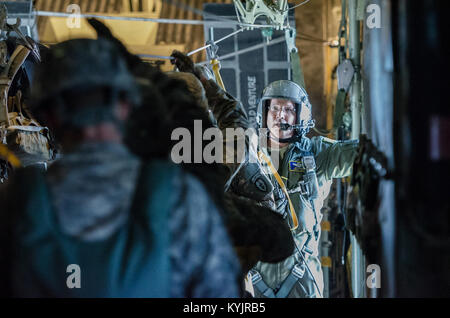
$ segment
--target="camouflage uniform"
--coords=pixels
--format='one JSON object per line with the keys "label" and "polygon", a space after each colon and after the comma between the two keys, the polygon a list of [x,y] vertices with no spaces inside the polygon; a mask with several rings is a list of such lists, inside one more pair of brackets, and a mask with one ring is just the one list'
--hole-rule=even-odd
{"label": "camouflage uniform", "polygon": [[[230,175],[229,184],[232,191],[242,196],[250,198],[264,204],[264,205],[273,209],[274,203],[272,193],[273,187],[267,174],[262,170],[257,158],[257,151],[249,141],[248,138],[245,138],[245,160],[239,162],[236,157],[233,163],[227,163],[227,158],[235,154],[234,146],[231,150],[225,139],[224,144],[224,161],[230,171]],[[248,129],[250,127],[245,110],[240,102],[220,88],[213,80],[207,80],[204,84],[209,107],[217,123],[218,128],[222,130],[224,136],[226,137],[226,128],[237,128]]]}
{"label": "camouflage uniform", "polygon": [[[274,207],[272,192],[273,188],[268,176],[264,174],[257,159],[257,150],[248,137],[238,134],[235,136],[227,136],[226,130],[230,128],[245,130],[251,128],[246,112],[242,104],[224,90],[216,83],[212,74],[206,67],[195,67],[191,59],[178,51],[174,51],[171,56],[174,57],[173,63],[177,66],[180,71],[193,73],[196,77],[200,79],[204,88],[207,101],[208,112],[212,115],[214,123],[222,132],[224,138],[223,153],[223,162],[228,169],[229,175],[229,181],[226,185],[226,189],[240,195],[257,201],[262,203],[268,207]],[[239,153],[230,141],[237,143],[241,142],[245,144],[245,153]]]}

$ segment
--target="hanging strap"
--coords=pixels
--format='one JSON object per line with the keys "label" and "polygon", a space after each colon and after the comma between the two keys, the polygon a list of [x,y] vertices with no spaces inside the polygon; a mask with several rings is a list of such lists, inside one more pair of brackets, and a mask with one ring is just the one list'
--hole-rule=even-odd
{"label": "hanging strap", "polygon": [[260,159],[264,160],[270,169],[287,198],[289,203],[289,207],[293,224],[291,231],[294,231],[298,226],[298,220],[291,200],[288,192],[285,185],[276,169],[273,166],[269,158],[261,151],[259,151],[258,154],[260,158]]}
{"label": "hanging strap", "polygon": [[300,85],[301,87],[305,88],[304,75],[301,66],[299,54],[296,45],[296,32],[295,28],[290,28],[285,30],[285,38],[288,51],[290,55],[290,59],[292,74],[292,80],[296,83]]}
{"label": "hanging strap", "polygon": [[303,71],[302,71],[300,59],[299,54],[298,52],[291,52],[290,55],[291,60],[292,78],[293,81],[298,84],[302,87],[305,88],[305,84]]}
{"label": "hanging strap", "polygon": [[336,129],[340,127],[343,123],[343,116],[345,112],[345,102],[346,94],[345,90],[338,90],[336,101],[335,111],[334,118],[334,128]]}

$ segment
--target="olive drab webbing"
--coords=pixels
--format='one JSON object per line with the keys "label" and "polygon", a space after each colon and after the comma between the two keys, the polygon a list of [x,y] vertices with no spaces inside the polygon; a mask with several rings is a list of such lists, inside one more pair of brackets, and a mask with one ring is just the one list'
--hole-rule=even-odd
{"label": "olive drab webbing", "polygon": [[297,48],[295,44],[296,38],[296,29],[285,29],[285,35],[287,46],[288,51],[290,55],[291,68],[292,72],[292,80],[296,83],[302,87],[306,89],[305,85],[304,76],[301,65],[299,53]]}

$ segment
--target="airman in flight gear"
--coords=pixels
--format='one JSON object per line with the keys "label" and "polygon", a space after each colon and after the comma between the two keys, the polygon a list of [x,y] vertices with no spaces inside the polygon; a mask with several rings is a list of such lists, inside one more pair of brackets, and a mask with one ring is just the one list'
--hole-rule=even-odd
{"label": "airman in flight gear", "polygon": [[[306,91],[293,81],[280,80],[271,83],[265,88],[258,109],[258,123],[263,132],[267,132],[267,147],[260,146],[259,156],[265,163],[264,167],[271,176],[277,210],[289,223],[296,245],[295,253],[283,261],[276,264],[271,264],[260,262],[250,271],[256,297],[322,297],[323,287],[323,276],[318,251],[318,244],[321,232],[320,224],[322,217],[321,210],[324,200],[329,193],[333,178],[341,178],[349,175],[357,152],[358,140],[338,142],[324,137],[306,137],[307,132],[314,126],[310,103]],[[279,167],[274,167],[273,162],[279,162]]]}

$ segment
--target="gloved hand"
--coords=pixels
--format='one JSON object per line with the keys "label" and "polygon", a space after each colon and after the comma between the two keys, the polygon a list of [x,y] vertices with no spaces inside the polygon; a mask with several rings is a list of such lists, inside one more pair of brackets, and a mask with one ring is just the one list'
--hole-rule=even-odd
{"label": "gloved hand", "polygon": [[171,63],[177,67],[180,72],[186,72],[194,74],[204,85],[207,80],[216,80],[213,74],[207,67],[203,66],[195,66],[195,65],[191,58],[186,55],[180,51],[174,50],[171,55],[172,58]]}
{"label": "gloved hand", "polygon": [[174,58],[172,60],[171,58],[171,63],[175,65],[177,67],[179,71],[183,72],[192,73],[195,75],[199,78],[200,78],[198,73],[196,75],[195,66],[191,58],[186,55],[180,51],[174,50],[170,56]]}

